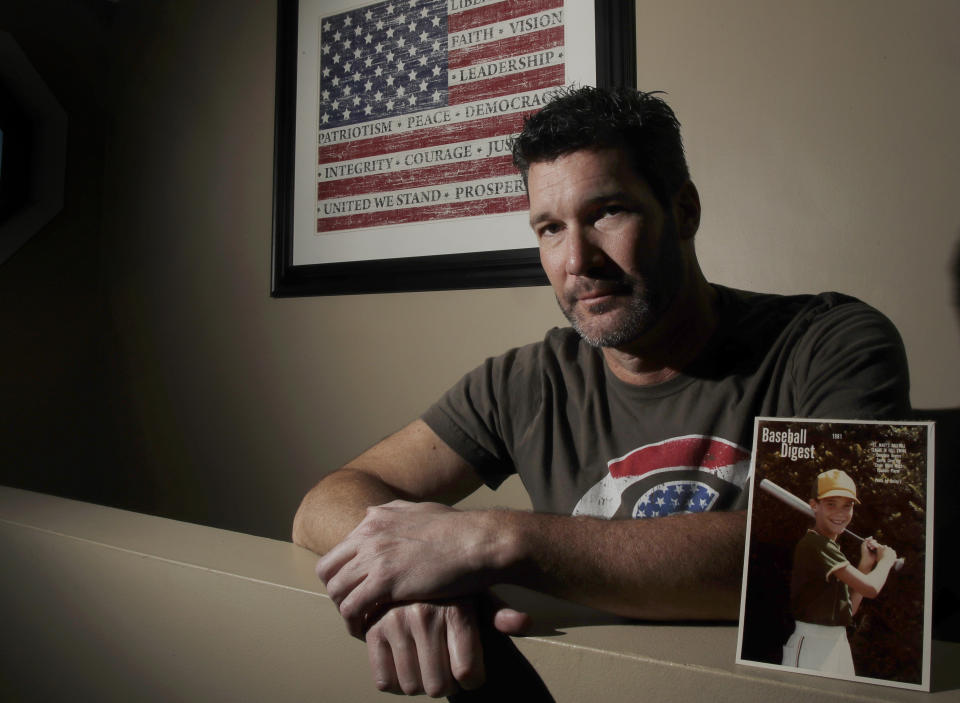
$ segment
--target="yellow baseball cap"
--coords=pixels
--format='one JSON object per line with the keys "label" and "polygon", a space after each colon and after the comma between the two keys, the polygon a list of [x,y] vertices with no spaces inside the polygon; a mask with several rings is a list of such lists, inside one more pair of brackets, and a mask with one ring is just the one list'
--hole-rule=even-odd
{"label": "yellow baseball cap", "polygon": [[856,487],[852,479],[848,474],[841,470],[834,469],[819,474],[817,478],[817,500],[829,497],[841,497],[852,498],[856,503],[860,503],[856,494]]}

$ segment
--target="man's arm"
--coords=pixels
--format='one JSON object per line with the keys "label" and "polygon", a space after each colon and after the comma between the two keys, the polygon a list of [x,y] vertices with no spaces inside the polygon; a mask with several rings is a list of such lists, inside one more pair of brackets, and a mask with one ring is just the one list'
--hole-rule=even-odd
{"label": "man's arm", "polygon": [[293,542],[322,555],[343,539],[364,517],[368,507],[380,505],[396,499],[453,503],[474,491],[483,483],[472,467],[442,441],[424,422],[417,420],[393,435],[383,440],[340,469],[323,478],[303,499],[294,519]]}
{"label": "man's arm", "polygon": [[357,528],[318,563],[318,572],[352,631],[359,631],[366,614],[379,603],[453,597],[481,590],[495,583],[513,583],[629,617],[649,619],[735,619],[738,609],[745,529],[744,513],[703,513],[648,520],[615,520],[549,515],[507,510],[456,511],[441,505],[395,502],[371,510]]}
{"label": "man's arm", "polygon": [[[365,517],[368,508],[399,498],[455,501],[473,491],[481,482],[475,471],[419,420],[370,448],[355,460],[324,478],[305,496],[294,519],[293,541],[322,555],[339,542]],[[489,619],[498,631],[519,635],[528,625],[528,615],[492,604],[490,613],[482,612],[481,601],[473,597],[454,601],[405,603],[384,608],[355,635],[365,638],[375,684],[380,690],[411,695],[424,693],[436,697],[478,687],[485,677],[478,618]]]}

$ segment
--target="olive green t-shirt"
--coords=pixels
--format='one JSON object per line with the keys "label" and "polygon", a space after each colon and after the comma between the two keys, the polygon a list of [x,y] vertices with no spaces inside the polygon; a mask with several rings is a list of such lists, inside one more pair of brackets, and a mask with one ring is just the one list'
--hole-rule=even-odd
{"label": "olive green t-shirt", "polygon": [[750,293],[717,286],[720,324],[696,361],[680,374],[663,383],[641,387],[624,383],[608,369],[601,351],[586,344],[571,328],[550,329],[543,341],[508,351],[467,374],[421,417],[494,488],[512,473],[518,472],[536,511],[612,518],[661,516],[673,513],[745,508],[755,416],[849,419],[903,419],[908,409],[908,374],[903,346],[895,327],[878,311],[855,299],[835,293],[789,296]]}
{"label": "olive green t-shirt", "polygon": [[848,586],[834,576],[837,570],[850,564],[836,542],[810,529],[795,547],[791,583],[791,613],[796,620],[825,626],[846,626],[852,621],[852,606]]}

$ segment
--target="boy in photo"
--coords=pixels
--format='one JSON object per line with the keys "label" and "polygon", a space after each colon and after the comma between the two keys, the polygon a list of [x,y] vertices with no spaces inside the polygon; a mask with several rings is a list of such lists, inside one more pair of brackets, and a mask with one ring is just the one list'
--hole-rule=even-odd
{"label": "boy in photo", "polygon": [[796,621],[795,629],[783,648],[783,666],[853,676],[855,672],[846,630],[864,597],[875,598],[880,592],[897,557],[893,549],[877,542],[871,536],[862,542],[860,559],[856,568],[851,565],[835,540],[852,521],[854,505],[859,503],[854,482],[846,472],[835,469],[818,474],[810,504],[815,516],[815,524],[798,543],[794,552],[790,599],[792,615]]}

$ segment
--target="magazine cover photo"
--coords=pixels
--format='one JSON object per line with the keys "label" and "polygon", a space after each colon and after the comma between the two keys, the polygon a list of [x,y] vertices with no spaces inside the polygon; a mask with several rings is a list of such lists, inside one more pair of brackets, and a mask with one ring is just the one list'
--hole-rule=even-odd
{"label": "magazine cover photo", "polygon": [[886,423],[880,422],[757,418],[737,663],[928,691],[931,629],[933,424],[916,422]]}

